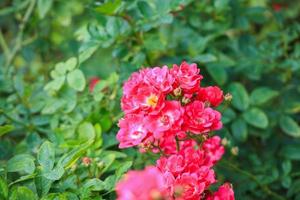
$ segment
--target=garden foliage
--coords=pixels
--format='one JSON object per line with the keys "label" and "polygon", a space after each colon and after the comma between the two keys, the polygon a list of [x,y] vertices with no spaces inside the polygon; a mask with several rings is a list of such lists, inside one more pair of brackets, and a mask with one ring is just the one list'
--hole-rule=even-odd
{"label": "garden foliage", "polygon": [[67,1],[45,0],[1,0],[0,5],[0,194],[0,199],[20,199],[24,200],[45,199],[116,199],[115,185],[129,169],[142,169],[147,165],[153,165],[158,158],[156,154],[139,153],[133,148],[119,150],[116,135],[119,129],[116,122],[123,116],[120,105],[123,82],[135,71],[142,67],[178,64],[185,60],[189,63],[197,63],[204,78],[203,84],[218,85],[225,93],[229,92],[233,97],[230,104],[223,103],[218,110],[222,113],[223,129],[214,133],[222,136],[226,151],[223,157],[214,168],[220,182],[229,181],[233,184],[236,199],[300,199],[300,126],[300,42],[300,4],[296,1],[254,0],[114,0],[81,0]]}

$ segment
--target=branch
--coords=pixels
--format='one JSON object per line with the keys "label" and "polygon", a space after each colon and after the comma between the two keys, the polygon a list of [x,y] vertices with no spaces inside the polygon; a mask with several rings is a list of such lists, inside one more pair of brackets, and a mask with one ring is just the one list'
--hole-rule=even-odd
{"label": "branch", "polygon": [[9,54],[5,64],[4,67],[5,65],[6,74],[8,71],[8,69],[12,62],[14,58],[18,52],[21,48],[22,47],[22,43],[24,31],[25,28],[32,13],[36,3],[36,0],[31,0],[29,5],[24,16],[19,26],[18,34],[17,35],[15,45],[12,49],[11,53]]}

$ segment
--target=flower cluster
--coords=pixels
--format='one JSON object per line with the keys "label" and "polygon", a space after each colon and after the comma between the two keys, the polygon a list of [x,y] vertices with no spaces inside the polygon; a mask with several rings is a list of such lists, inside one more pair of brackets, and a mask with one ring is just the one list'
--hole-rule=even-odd
{"label": "flower cluster", "polygon": [[[138,146],[141,152],[150,151],[161,154],[161,158],[157,161],[156,166],[149,167],[142,171],[130,171],[123,180],[118,184],[116,189],[119,200],[133,199],[146,200],[191,200],[206,199],[210,200],[225,199],[234,199],[233,190],[229,184],[223,184],[216,193],[209,192],[210,185],[217,182],[214,171],[212,167],[221,158],[224,153],[224,147],[222,146],[220,137],[216,136],[211,137],[209,133],[222,128],[221,114],[213,108],[222,103],[223,99],[223,93],[221,89],[215,86],[201,87],[200,83],[203,78],[196,64],[189,64],[184,62],[179,66],[175,65],[170,70],[167,66],[143,69],[138,72],[132,74],[128,81],[123,85],[123,96],[121,100],[121,106],[125,116],[119,122],[120,129],[117,135],[117,139],[120,143],[118,147],[123,148]],[[146,184],[143,180],[147,180]]]}

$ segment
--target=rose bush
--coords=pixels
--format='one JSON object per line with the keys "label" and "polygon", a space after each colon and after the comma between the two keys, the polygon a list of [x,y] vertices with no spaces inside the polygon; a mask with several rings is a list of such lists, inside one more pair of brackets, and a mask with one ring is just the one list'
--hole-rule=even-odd
{"label": "rose bush", "polygon": [[[224,195],[232,196],[234,190],[235,199],[299,199],[299,153],[300,149],[299,106],[299,5],[296,1],[266,0],[146,0],[80,0],[66,1],[44,0],[1,0],[0,5],[0,199],[48,200],[55,199],[117,199],[116,185],[120,181],[125,181],[124,176],[128,170],[144,173],[148,166],[161,167],[160,173],[169,180],[166,191],[175,195],[183,194],[192,197],[201,193],[208,199],[224,199]],[[192,158],[185,155],[184,150],[192,146],[197,147]],[[212,169],[218,182],[208,187],[204,185],[213,181],[209,173]],[[195,167],[185,162],[193,158],[203,161]],[[220,129],[214,131],[220,138],[204,133],[212,129]],[[160,178],[152,177],[153,187],[157,187]],[[157,198],[165,194],[159,190],[151,196]],[[121,145],[115,136],[121,128]],[[131,179],[133,188],[140,181]],[[198,65],[183,64],[180,68],[182,60]],[[186,177],[187,170],[197,174]],[[184,190],[179,185],[185,185],[190,189]],[[154,66],[149,70],[144,70],[148,66]],[[143,76],[139,76],[139,70],[143,71]],[[208,85],[219,85],[220,89]]]}

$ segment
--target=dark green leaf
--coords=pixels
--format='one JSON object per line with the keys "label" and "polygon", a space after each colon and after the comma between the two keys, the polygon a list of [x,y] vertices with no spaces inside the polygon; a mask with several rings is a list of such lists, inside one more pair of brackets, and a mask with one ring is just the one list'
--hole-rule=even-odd
{"label": "dark green leaf", "polygon": [[296,121],[292,118],[288,116],[282,116],[280,119],[279,123],[281,128],[283,131],[284,132],[288,135],[294,137],[300,137],[300,128]]}
{"label": "dark green leaf", "polygon": [[265,103],[269,101],[273,98],[279,95],[279,92],[276,91],[266,87],[260,87],[262,88],[258,88],[253,91],[250,96],[251,102],[251,104],[256,105],[260,105]]}
{"label": "dark green leaf", "polygon": [[250,100],[247,92],[245,88],[242,84],[238,83],[232,83],[231,85],[230,83],[229,89],[228,87],[230,93],[231,93],[233,97],[232,99],[232,103],[234,107],[242,111],[246,110],[249,106]]}
{"label": "dark green leaf", "polygon": [[248,133],[247,128],[246,122],[242,119],[236,119],[231,125],[231,130],[234,137],[236,139],[239,141],[243,141],[242,142],[247,140]]}
{"label": "dark green leaf", "polygon": [[35,169],[34,158],[31,156],[27,154],[19,154],[10,159],[7,164],[7,171],[10,172],[23,172],[21,171],[28,173],[28,174],[32,174],[33,173]]}
{"label": "dark green leaf", "polygon": [[257,108],[251,108],[251,109],[246,111],[243,115],[243,116],[247,123],[255,127],[264,129],[268,127],[269,122],[267,117],[265,113],[261,110]]}

